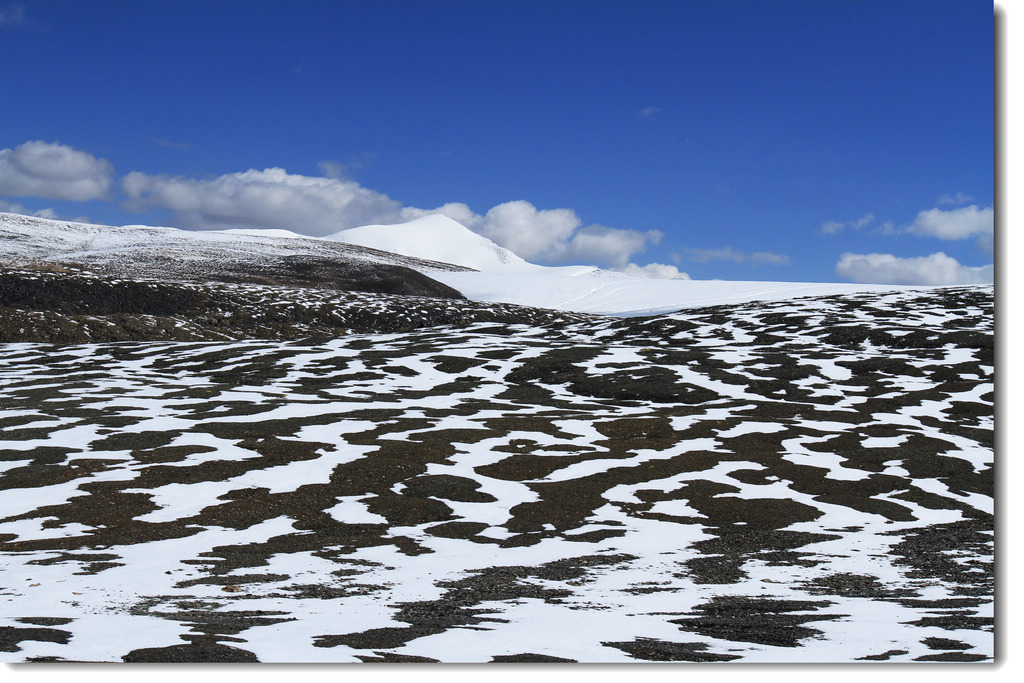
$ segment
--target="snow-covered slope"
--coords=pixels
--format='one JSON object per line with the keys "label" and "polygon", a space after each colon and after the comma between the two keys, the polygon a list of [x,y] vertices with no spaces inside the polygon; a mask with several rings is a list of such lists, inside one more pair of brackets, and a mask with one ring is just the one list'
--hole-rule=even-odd
{"label": "snow-covered slope", "polygon": [[431,273],[433,278],[454,288],[472,300],[510,303],[584,313],[623,316],[653,315],[689,308],[760,301],[780,301],[801,297],[903,290],[912,288],[889,285],[870,285],[843,283],[825,283],[660,279],[645,278],[594,268],[577,267],[555,268],[538,268],[537,270],[509,272],[471,272]]}
{"label": "snow-covered slope", "polygon": [[344,230],[330,235],[325,239],[358,245],[413,257],[450,263],[482,271],[504,271],[536,268],[511,252],[499,246],[490,240],[473,232],[454,220],[443,215],[433,214],[403,224],[393,225],[371,225]]}
{"label": "snow-covered slope", "polygon": [[634,276],[590,266],[546,267],[530,263],[443,215],[430,215],[405,224],[366,226],[342,231],[327,238],[413,257],[462,265],[479,272],[429,272],[430,276],[456,289],[472,300],[518,304],[576,312],[626,316],[651,315],[687,308],[755,301],[777,301],[800,297],[907,289],[899,286],[840,283],[794,283],[786,282],[656,279]]}
{"label": "snow-covered slope", "polygon": [[302,236],[283,230],[250,230],[215,232],[190,231],[164,227],[134,226],[120,227],[55,221],[0,212],[0,265],[16,268],[39,268],[83,270],[97,274],[129,279],[145,278],[179,282],[214,282],[311,287],[331,290],[462,298],[458,292],[430,277],[427,273],[463,269],[459,266],[422,260],[360,246]]}
{"label": "snow-covered slope", "polygon": [[207,231],[197,231],[139,225],[113,226],[60,221],[0,212],[0,260],[31,260],[112,264],[125,259],[140,268],[154,259],[159,261],[171,256],[197,262],[222,263],[226,260],[255,260],[288,256],[315,256],[349,262],[377,263],[406,266],[413,265],[421,272],[460,268],[444,263],[421,263],[410,257],[371,248],[305,236],[283,229]]}
{"label": "snow-covered slope", "polygon": [[[371,225],[341,231],[326,238],[305,237],[286,230],[237,230],[204,232],[145,226],[116,227],[64,222],[0,213],[0,262],[40,261],[78,265],[113,275],[244,281],[271,284],[329,262],[334,268],[320,280],[337,277],[338,264],[351,275],[343,288],[354,289],[352,281],[392,266],[410,268],[479,302],[506,303],[583,313],[625,316],[651,315],[688,308],[759,301],[781,301],[799,297],[901,290],[907,287],[842,283],[812,283],[663,279],[651,279],[585,266],[545,267],[528,262],[444,215],[430,215],[399,225]],[[425,290],[401,293],[431,294]]]}

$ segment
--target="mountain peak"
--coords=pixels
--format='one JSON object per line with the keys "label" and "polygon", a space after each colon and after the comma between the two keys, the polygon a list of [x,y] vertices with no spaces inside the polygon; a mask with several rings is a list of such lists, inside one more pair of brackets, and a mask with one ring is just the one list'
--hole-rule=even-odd
{"label": "mountain peak", "polygon": [[513,253],[467,228],[460,223],[442,214],[430,214],[406,223],[387,225],[370,225],[343,230],[325,238],[418,258],[444,262],[484,271],[519,269],[530,264]]}

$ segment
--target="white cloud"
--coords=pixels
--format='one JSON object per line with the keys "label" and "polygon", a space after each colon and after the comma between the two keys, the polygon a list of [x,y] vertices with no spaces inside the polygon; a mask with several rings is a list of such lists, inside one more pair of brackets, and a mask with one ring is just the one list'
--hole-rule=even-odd
{"label": "white cloud", "polygon": [[914,222],[906,228],[906,232],[923,236],[929,236],[947,240],[959,240],[993,233],[994,213],[992,208],[979,209],[975,204],[957,209],[945,210],[936,208],[919,212]]}
{"label": "white cloud", "polygon": [[325,177],[333,179],[342,179],[346,174],[346,169],[342,164],[332,161],[326,160],[318,163],[318,169]]}
{"label": "white cloud", "polygon": [[154,176],[134,171],[123,178],[120,186],[128,199],[125,206],[133,211],[157,207],[174,212],[178,226],[195,229],[262,228],[283,228],[318,237],[361,225],[401,223],[432,213],[444,214],[528,260],[551,263],[587,261],[604,266],[624,266],[631,257],[662,238],[659,231],[620,230],[597,225],[584,226],[574,211],[560,208],[542,210],[523,200],[503,203],[480,215],[462,203],[450,203],[431,210],[402,206],[399,202],[342,177],[340,165],[325,162],[320,169],[334,177],[312,177],[290,174],[279,168],[246,171],[202,180],[184,177]]}
{"label": "white cloud", "polygon": [[5,200],[0,200],[0,212],[10,213],[49,219],[56,219],[59,217],[52,208],[47,208],[34,211],[25,207],[22,203]]}
{"label": "white cloud", "polygon": [[661,113],[662,109],[658,107],[654,106],[649,106],[640,111],[640,115],[643,117],[649,117]]}
{"label": "white cloud", "polygon": [[[938,208],[920,211],[913,222],[898,228],[892,220],[885,220],[874,232],[885,235],[904,235],[908,234],[947,240],[962,240],[976,237],[979,250],[989,254],[993,254],[994,242],[994,212],[992,208],[980,208],[974,205],[945,210]],[[861,218],[848,224],[837,222],[826,222],[821,227],[821,232],[827,234],[838,234],[848,227],[860,230],[875,221],[875,216],[870,213]],[[944,195],[939,202],[950,204],[970,199],[967,195],[959,193],[955,196]]]}
{"label": "white cloud", "polygon": [[771,252],[756,252],[751,254],[728,247],[715,249],[685,249],[690,261],[700,263],[716,260],[729,260],[739,263],[778,265],[787,265],[791,259],[785,255],[776,254]]}
{"label": "white cloud", "polygon": [[988,255],[994,255],[995,241],[994,233],[989,233],[979,237],[976,244],[977,250]]}
{"label": "white cloud", "polygon": [[756,264],[779,265],[786,265],[790,263],[790,259],[787,255],[782,255],[769,252],[756,252],[750,255],[749,260],[752,263]]}
{"label": "white cloud", "polygon": [[348,228],[377,223],[395,223],[404,221],[400,204],[384,195],[363,187],[356,182],[335,178],[313,177],[289,174],[279,167],[224,175],[208,180],[199,180],[185,177],[153,176],[138,172],[131,172],[122,179],[121,186],[128,199],[126,206],[133,210],[157,207],[175,212],[179,226],[193,229],[284,228],[309,235],[320,236]]}
{"label": "white cloud", "polygon": [[538,210],[532,203],[522,200],[515,200],[495,206],[482,216],[463,203],[449,203],[432,210],[407,207],[401,211],[405,220],[410,220],[426,215],[439,213],[451,218],[529,261],[559,261],[565,254],[572,239],[582,226],[582,222],[573,210],[567,209]]}
{"label": "white cloud", "polygon": [[861,229],[874,222],[875,218],[874,213],[869,213],[854,222],[852,227],[855,229]]}
{"label": "white cloud", "polygon": [[568,243],[581,225],[581,221],[572,209],[559,209],[539,210],[527,201],[518,200],[504,203],[491,208],[483,217],[478,226],[466,225],[527,260],[537,260],[560,261],[565,251]]}
{"label": "white cloud", "polygon": [[970,203],[973,199],[973,197],[962,192],[958,192],[953,195],[945,194],[940,197],[938,201],[939,204],[954,205],[962,205]]}
{"label": "white cloud", "polygon": [[625,266],[631,255],[643,251],[648,243],[657,244],[663,236],[662,232],[654,230],[643,232],[610,228],[598,225],[591,225],[579,230],[565,246],[563,252],[556,260],[564,262],[594,262],[604,265]]}
{"label": "white cloud", "polygon": [[529,261],[552,263],[591,262],[604,266],[625,266],[632,255],[642,251],[650,244],[658,244],[663,234],[655,230],[647,231],[625,230],[596,225],[583,226],[581,219],[570,209],[554,209],[540,210],[525,200],[515,200],[495,206],[484,215],[476,214],[464,203],[449,203],[431,211],[409,207],[402,211],[405,221],[436,212],[445,215]]}
{"label": "white cloud", "polygon": [[318,163],[318,169],[321,174],[329,178],[334,178],[338,179],[347,178],[352,178],[355,172],[373,162],[374,154],[366,153],[355,157],[351,157],[344,163],[332,160],[323,160]]}
{"label": "white cloud", "polygon": [[0,149],[0,195],[11,197],[31,196],[62,200],[82,201],[107,198],[113,179],[113,166],[106,159],[98,159],[89,153],[55,142],[29,141],[13,149]]}
{"label": "white cloud", "polygon": [[406,207],[402,209],[403,221],[410,221],[426,215],[439,214],[447,216],[478,233],[484,217],[472,211],[468,205],[458,202],[452,202],[431,210],[426,210],[413,207]]}
{"label": "white cloud", "polygon": [[874,222],[875,218],[874,213],[869,213],[861,218],[851,222],[849,224],[835,221],[829,221],[822,224],[820,231],[825,234],[837,234],[841,232],[847,227],[859,230]]}
{"label": "white cloud", "polygon": [[634,263],[629,263],[624,266],[615,268],[616,271],[631,275],[656,279],[680,279],[687,280],[691,279],[687,273],[679,271],[676,266],[656,263],[652,263],[641,267]]}
{"label": "white cloud", "polygon": [[[175,226],[193,229],[284,228],[315,237],[362,225],[402,223],[430,213],[442,213],[528,260],[549,263],[588,262],[607,267],[626,267],[633,255],[660,241],[660,231],[621,230],[598,225],[585,225],[571,208],[541,209],[521,199],[497,205],[481,216],[462,203],[449,203],[432,210],[409,207],[344,176],[352,166],[328,161],[319,165],[326,178],[291,174],[280,168],[256,169],[204,179],[130,172],[120,180],[124,208],[134,211],[161,209],[173,212]],[[114,169],[109,162],[63,144],[32,141],[13,149],[0,149],[0,196],[31,196],[78,201],[110,198]]]}
{"label": "white cloud", "polygon": [[32,211],[20,203],[6,200],[0,200],[0,212],[12,213],[24,215],[34,215]]}
{"label": "white cloud", "polygon": [[902,258],[887,254],[863,254],[843,253],[835,268],[836,274],[845,279],[859,283],[893,284],[898,285],[949,285],[988,284],[994,282],[994,269],[992,265],[977,267],[963,266],[955,259],[940,252],[924,257]]}
{"label": "white cloud", "polygon": [[0,212],[12,213],[53,220],[61,220],[79,223],[92,223],[91,219],[87,216],[77,216],[71,217],[59,215],[53,208],[46,208],[34,211],[17,202],[5,200],[0,200]]}

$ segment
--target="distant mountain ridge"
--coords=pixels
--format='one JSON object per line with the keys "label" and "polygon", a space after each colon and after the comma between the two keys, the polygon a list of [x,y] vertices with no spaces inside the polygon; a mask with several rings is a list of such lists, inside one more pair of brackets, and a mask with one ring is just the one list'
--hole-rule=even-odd
{"label": "distant mountain ridge", "polygon": [[190,282],[221,282],[325,288],[332,290],[456,298],[602,315],[645,316],[702,306],[911,289],[907,287],[869,284],[653,279],[582,265],[552,267],[533,264],[447,217],[436,213],[402,224],[365,226],[343,230],[324,238],[305,237],[283,229],[262,230],[193,231],[162,227],[91,225],[0,213],[0,265],[24,267],[48,264],[123,278],[141,277]]}

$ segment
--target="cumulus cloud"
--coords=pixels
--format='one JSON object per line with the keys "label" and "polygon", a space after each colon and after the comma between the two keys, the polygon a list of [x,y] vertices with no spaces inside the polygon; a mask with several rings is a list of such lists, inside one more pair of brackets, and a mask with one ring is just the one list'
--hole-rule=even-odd
{"label": "cumulus cloud", "polygon": [[994,281],[994,266],[970,267],[961,265],[956,259],[939,252],[924,257],[902,258],[889,254],[855,254],[846,252],[842,254],[835,268],[836,274],[845,279],[859,283],[906,285],[950,285],[989,284]]}
{"label": "cumulus cloud", "polygon": [[107,198],[113,181],[113,166],[106,159],[98,159],[89,153],[55,142],[29,141],[13,149],[0,149],[0,196],[23,197],[28,196],[62,200],[81,201]]}
{"label": "cumulus cloud", "polygon": [[992,208],[979,209],[975,204],[957,209],[945,210],[936,208],[919,212],[914,222],[906,228],[906,232],[923,236],[929,236],[947,240],[959,240],[993,233],[994,213]]}
{"label": "cumulus cloud", "polygon": [[691,262],[702,263],[717,260],[733,261],[737,263],[765,264],[770,265],[785,265],[790,263],[790,258],[785,255],[776,254],[771,252],[756,252],[751,254],[728,247],[713,249],[685,249]]}
{"label": "cumulus cloud", "polygon": [[643,117],[649,117],[661,113],[662,109],[658,107],[654,106],[650,106],[645,108],[640,111],[640,115]]}
{"label": "cumulus cloud", "polygon": [[664,235],[659,231],[653,230],[644,232],[616,229],[598,225],[591,225],[577,231],[565,246],[564,251],[557,260],[565,262],[596,262],[620,267],[626,265],[631,255],[643,251],[648,244],[657,244]]}
{"label": "cumulus cloud", "polygon": [[[909,234],[948,240],[958,240],[979,237],[979,244],[990,243],[994,225],[994,212],[992,208],[979,208],[976,204],[953,209],[934,208],[920,211],[911,223],[898,228],[892,220],[885,220],[875,232],[886,235],[898,235]],[[870,213],[859,219],[848,223],[830,221],[822,224],[820,231],[826,234],[838,234],[848,227],[859,229],[866,227],[875,221],[875,216]],[[964,200],[970,200],[969,196],[959,193],[955,196],[946,195],[938,201],[947,204],[960,203]]]}
{"label": "cumulus cloud", "polygon": [[555,209],[539,210],[528,201],[516,200],[497,205],[489,210],[478,224],[466,226],[526,259],[558,261],[575,233],[581,226],[581,221],[572,209]]}
{"label": "cumulus cloud", "polygon": [[660,241],[664,234],[657,230],[644,231],[616,229],[595,224],[586,226],[572,209],[537,209],[531,202],[516,200],[497,205],[481,216],[462,203],[449,203],[431,211],[409,207],[402,211],[407,221],[427,214],[442,213],[527,260],[550,263],[592,262],[602,266],[622,267],[628,263],[631,256]]}
{"label": "cumulus cloud", "polygon": [[676,266],[657,263],[652,263],[641,267],[634,263],[629,263],[624,266],[615,268],[616,271],[631,275],[656,279],[680,279],[687,280],[691,279],[687,273],[679,271]]}
{"label": "cumulus cloud", "polygon": [[460,223],[474,231],[479,232],[483,217],[476,213],[466,204],[459,202],[452,202],[431,210],[426,210],[413,207],[406,207],[402,209],[403,220],[410,221],[427,215],[438,214],[444,215]]}
{"label": "cumulus cloud", "polygon": [[128,173],[120,183],[127,200],[125,205],[129,210],[164,209],[175,213],[177,224],[191,229],[283,228],[318,237],[356,226],[405,222],[429,214],[442,213],[527,260],[551,263],[587,261],[604,266],[624,266],[634,254],[661,240],[661,232],[614,229],[598,225],[585,226],[571,209],[539,209],[527,201],[518,200],[499,204],[481,215],[462,203],[450,203],[431,210],[402,206],[399,202],[344,178],[338,165],[324,164],[321,170],[332,177],[313,177],[291,174],[280,168],[229,174],[210,179],[148,175],[140,172]]}
{"label": "cumulus cloud", "polygon": [[[586,226],[575,212],[567,208],[539,209],[523,199],[502,203],[479,215],[464,203],[450,203],[431,210],[408,207],[345,176],[352,166],[329,161],[320,163],[321,176],[294,175],[280,168],[247,171],[200,179],[185,176],[153,175],[137,171],[126,174],[119,182],[124,208],[131,211],[163,210],[172,213],[175,226],[193,229],[282,228],[317,237],[362,225],[402,223],[427,214],[442,213],[528,260],[549,263],[587,262],[606,267],[626,267],[633,256],[663,238],[660,231],[621,230],[594,224]],[[0,196],[13,197],[31,196],[76,201],[111,198],[113,167],[109,162],[63,144],[29,141],[13,149],[0,149]]]}
{"label": "cumulus cloud", "polygon": [[313,177],[291,174],[280,168],[270,168],[262,171],[252,170],[202,180],[178,176],[155,176],[137,172],[130,173],[122,179],[121,187],[128,200],[125,206],[131,210],[161,208],[174,212],[180,226],[193,229],[284,228],[309,235],[322,236],[344,229],[374,223],[397,223],[403,220],[400,204],[384,195],[363,187],[359,183],[339,178]]}
{"label": "cumulus cloud", "polygon": [[995,240],[994,233],[990,233],[982,235],[978,238],[976,245],[978,251],[990,255],[994,255],[995,245]]}
{"label": "cumulus cloud", "polygon": [[495,206],[482,216],[463,203],[449,203],[432,210],[407,207],[402,210],[404,220],[410,220],[432,214],[442,214],[456,221],[525,259],[533,261],[555,260],[563,254],[567,245],[582,223],[574,211],[567,209],[538,210],[533,204],[522,200],[515,200]]}

